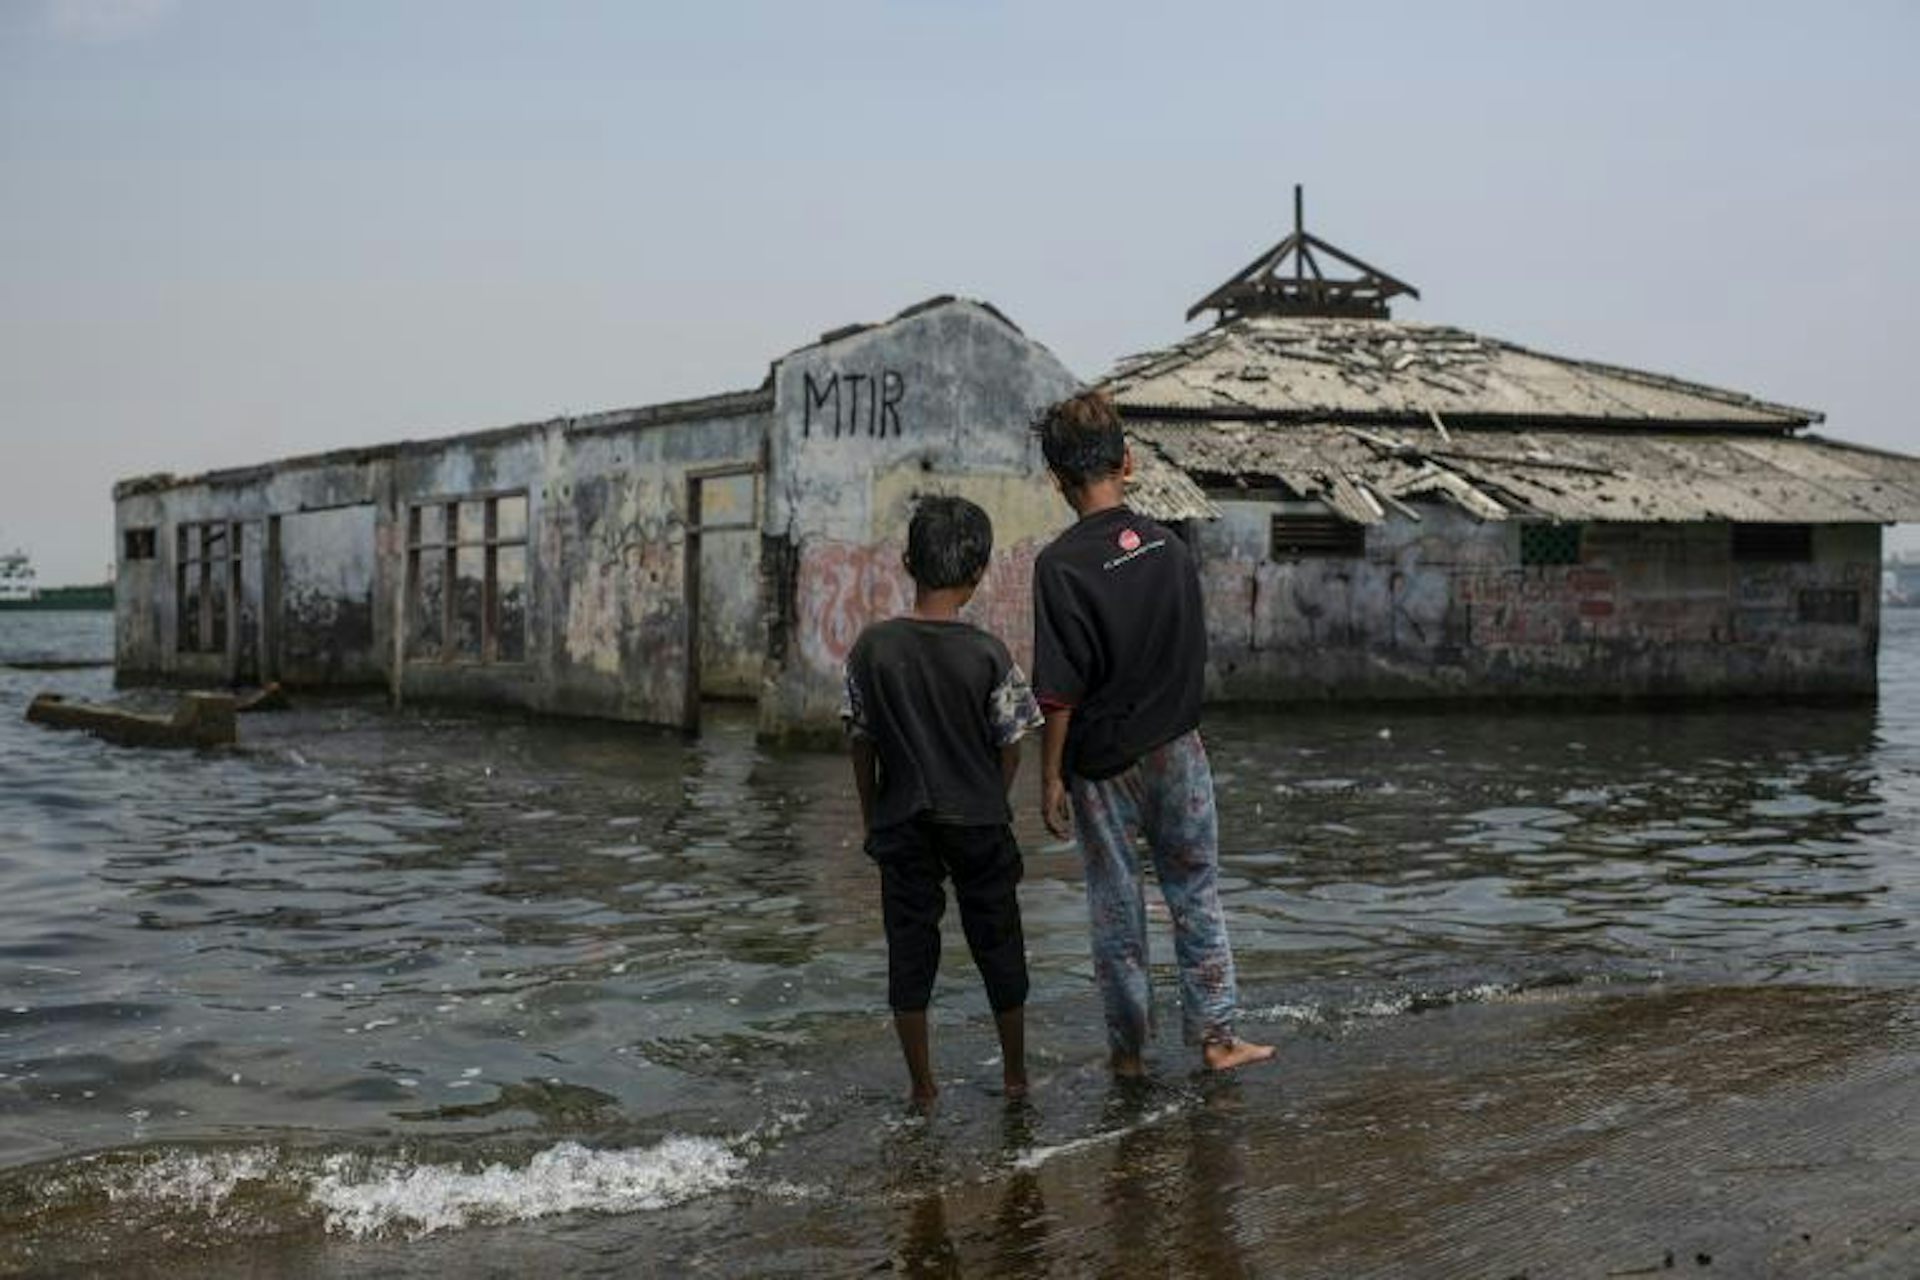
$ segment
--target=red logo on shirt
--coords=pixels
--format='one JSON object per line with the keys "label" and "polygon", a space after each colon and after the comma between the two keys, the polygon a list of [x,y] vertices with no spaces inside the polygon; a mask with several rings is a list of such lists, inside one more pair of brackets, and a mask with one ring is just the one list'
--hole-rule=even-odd
{"label": "red logo on shirt", "polygon": [[1141,544],[1141,536],[1130,527],[1121,531],[1118,537],[1118,544],[1123,551],[1130,552],[1137,550]]}

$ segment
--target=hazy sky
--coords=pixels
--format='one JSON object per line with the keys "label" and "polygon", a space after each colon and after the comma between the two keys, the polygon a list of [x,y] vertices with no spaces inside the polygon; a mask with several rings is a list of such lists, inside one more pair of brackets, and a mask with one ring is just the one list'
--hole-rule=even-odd
{"label": "hazy sky", "polygon": [[1120,3],[1116,2],[492,3],[481,0],[0,0],[0,546],[25,545],[49,582],[98,578],[111,554],[111,483],[130,474],[205,468],[752,386],[772,358],[828,329],[947,291],[990,299],[1083,375],[1187,333],[1185,306],[1289,229],[1291,183],[1305,181],[1312,229],[1422,288],[1396,315],[1459,324],[1543,349],[1681,374],[1828,412],[1828,435],[1918,452],[1914,302],[1920,294],[1920,3]]}

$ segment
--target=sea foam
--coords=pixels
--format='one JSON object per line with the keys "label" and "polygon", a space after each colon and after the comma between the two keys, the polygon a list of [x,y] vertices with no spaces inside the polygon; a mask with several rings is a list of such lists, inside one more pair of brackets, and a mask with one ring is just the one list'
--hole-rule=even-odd
{"label": "sea foam", "polygon": [[666,1208],[724,1189],[739,1176],[745,1161],[720,1142],[707,1138],[671,1137],[650,1148],[599,1150],[568,1141],[536,1153],[524,1167],[495,1163],[473,1172],[454,1165],[415,1164],[392,1160],[367,1161],[348,1156],[331,1156],[308,1188],[311,1200],[325,1212],[328,1230],[360,1237],[395,1228],[415,1236],[481,1223],[499,1223],[581,1212],[617,1213]]}
{"label": "sea foam", "polygon": [[538,1151],[523,1163],[498,1161],[479,1166],[421,1163],[403,1157],[337,1153],[316,1160],[262,1146],[223,1151],[165,1151],[119,1166],[66,1175],[43,1188],[49,1203],[83,1198],[90,1190],[130,1210],[165,1210],[215,1220],[264,1194],[276,1200],[290,1194],[333,1233],[357,1237],[384,1234],[419,1236],[475,1225],[505,1223],[573,1213],[624,1213],[669,1208],[732,1186],[746,1170],[747,1158],[724,1140],[673,1135],[650,1147],[595,1149],[569,1140]]}

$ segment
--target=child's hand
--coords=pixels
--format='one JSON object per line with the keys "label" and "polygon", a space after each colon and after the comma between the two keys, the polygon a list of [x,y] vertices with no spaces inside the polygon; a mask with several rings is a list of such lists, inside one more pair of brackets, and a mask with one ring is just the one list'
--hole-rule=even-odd
{"label": "child's hand", "polygon": [[1066,787],[1062,779],[1056,777],[1045,780],[1043,784],[1042,817],[1047,830],[1057,838],[1066,839],[1072,834],[1071,808]]}

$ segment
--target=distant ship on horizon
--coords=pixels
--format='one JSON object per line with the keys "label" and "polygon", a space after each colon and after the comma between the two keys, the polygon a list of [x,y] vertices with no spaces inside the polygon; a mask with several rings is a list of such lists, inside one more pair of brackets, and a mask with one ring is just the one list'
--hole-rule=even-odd
{"label": "distant ship on horizon", "polygon": [[12,552],[0,554],[0,605],[36,602],[39,596],[36,573],[27,554],[17,549]]}
{"label": "distant ship on horizon", "polygon": [[1904,555],[1897,554],[1884,561],[1882,604],[1892,608],[1920,608],[1920,556],[1910,552]]}
{"label": "distant ship on horizon", "polygon": [[113,608],[113,591],[111,581],[94,585],[41,588],[31,558],[23,549],[0,553],[0,611],[19,610],[84,610]]}

